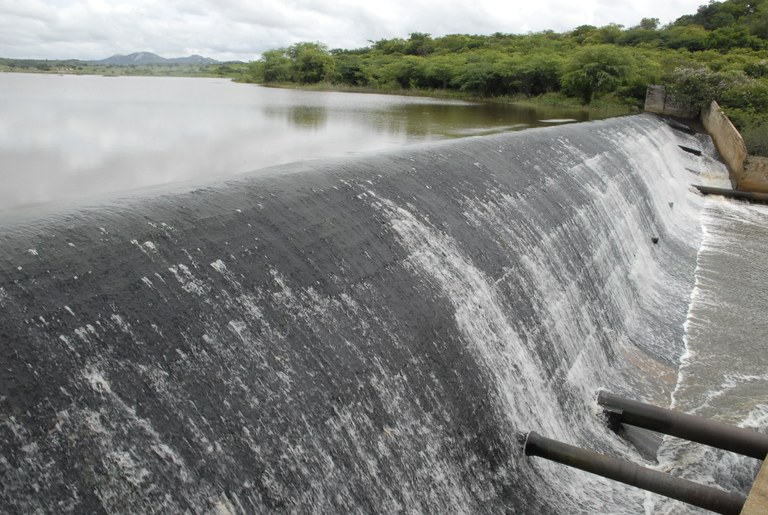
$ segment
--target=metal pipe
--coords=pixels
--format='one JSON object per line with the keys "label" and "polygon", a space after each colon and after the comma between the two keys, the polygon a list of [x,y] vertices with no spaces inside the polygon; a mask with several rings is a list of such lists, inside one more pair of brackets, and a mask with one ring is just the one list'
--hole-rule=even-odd
{"label": "metal pipe", "polygon": [[729,198],[733,198],[743,200],[747,200],[755,202],[768,203],[768,194],[759,192],[743,191],[699,185],[694,184],[693,186],[700,192],[704,194],[721,195]]}
{"label": "metal pipe", "polygon": [[573,467],[684,502],[701,508],[723,514],[739,514],[746,500],[744,497],[699,484],[625,461],[544,437],[534,432],[529,432],[525,440],[524,451],[527,456],[537,456]]}
{"label": "metal pipe", "polygon": [[607,392],[599,392],[598,403],[607,408],[611,417],[622,423],[644,428],[697,442],[762,460],[768,455],[768,435],[691,415],[657,407],[652,405],[622,398]]}

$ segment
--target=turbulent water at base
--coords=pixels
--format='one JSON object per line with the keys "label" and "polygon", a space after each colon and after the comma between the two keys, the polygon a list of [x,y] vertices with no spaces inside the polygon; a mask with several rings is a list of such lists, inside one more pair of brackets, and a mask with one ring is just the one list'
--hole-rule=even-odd
{"label": "turbulent water at base", "polygon": [[[762,432],[768,432],[768,358],[765,351],[765,337],[768,333],[768,320],[765,315],[768,304],[768,292],[763,285],[768,272],[768,207],[714,198],[707,201],[702,212],[703,241],[699,252],[695,286],[686,327],[687,346],[673,400],[676,409]],[[719,488],[742,493],[748,491],[761,464],[759,460],[668,437],[659,451],[660,468],[669,473]],[[677,513],[692,512],[671,501],[658,498],[649,501],[648,510],[653,513]]]}
{"label": "turbulent water at base", "polygon": [[[683,152],[677,145],[711,150],[708,140],[679,133],[654,116],[640,116],[422,145],[388,153],[272,169],[182,191],[158,191],[33,219],[28,214],[4,221],[0,230],[0,349],[3,367],[0,400],[0,508],[5,512],[220,512],[640,513],[660,499],[625,486],[523,455],[517,434],[534,430],[546,436],[651,465],[633,447],[606,429],[594,400],[600,389],[667,406],[681,391],[677,375],[702,232],[699,221],[705,201],[687,186],[710,171],[713,161]],[[751,373],[723,378],[723,384],[749,388]]]}

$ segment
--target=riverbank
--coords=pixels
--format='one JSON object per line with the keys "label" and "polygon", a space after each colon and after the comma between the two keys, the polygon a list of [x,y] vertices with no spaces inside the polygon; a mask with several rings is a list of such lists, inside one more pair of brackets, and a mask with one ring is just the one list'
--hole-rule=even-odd
{"label": "riverbank", "polygon": [[282,83],[263,83],[258,85],[264,87],[286,89],[296,89],[308,91],[320,91],[390,95],[437,98],[473,102],[498,103],[518,105],[522,107],[541,108],[552,108],[579,111],[596,115],[595,118],[606,118],[640,113],[639,106],[630,105],[612,96],[606,96],[602,98],[593,100],[591,104],[585,105],[577,99],[558,93],[549,93],[538,96],[528,96],[524,95],[487,97],[459,91],[443,89],[395,88],[377,88],[358,86],[348,86],[323,82],[312,84]]}
{"label": "riverbank", "polygon": [[[587,106],[575,98],[559,93],[548,93],[537,96],[516,95],[510,96],[482,96],[462,91],[438,89],[352,86],[327,82],[321,82],[310,84],[286,83],[261,83],[260,86],[273,88],[302,90],[391,95],[435,98],[476,102],[511,104],[523,107],[559,109],[589,113],[592,120],[639,113],[639,106],[630,104],[612,95],[594,99]],[[46,69],[30,68],[19,69],[10,67],[0,62],[0,73],[28,73],[70,75],[124,76],[211,78],[228,78],[235,82],[248,83],[247,70],[243,65],[235,66],[192,65],[188,66],[171,65],[119,66],[89,65],[85,63],[77,63],[66,66],[57,66]]]}

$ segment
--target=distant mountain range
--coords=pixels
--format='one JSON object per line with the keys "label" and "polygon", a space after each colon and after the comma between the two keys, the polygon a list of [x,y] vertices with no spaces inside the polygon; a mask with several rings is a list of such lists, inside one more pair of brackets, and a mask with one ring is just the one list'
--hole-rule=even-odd
{"label": "distant mountain range", "polygon": [[167,65],[178,64],[182,65],[211,64],[218,64],[219,61],[197,55],[192,55],[187,57],[175,58],[166,58],[150,52],[138,52],[127,55],[114,55],[108,58],[102,60],[88,61],[93,64],[118,66],[141,65],[163,64]]}

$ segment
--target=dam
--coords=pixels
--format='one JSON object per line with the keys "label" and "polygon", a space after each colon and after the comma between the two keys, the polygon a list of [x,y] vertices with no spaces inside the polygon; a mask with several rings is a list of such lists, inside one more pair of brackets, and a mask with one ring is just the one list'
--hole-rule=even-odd
{"label": "dam", "polygon": [[[536,431],[565,442],[715,482],[726,476],[725,488],[746,493],[759,462],[709,457],[718,469],[685,469],[686,456],[700,451],[665,441],[655,461],[606,429],[594,399],[602,389],[665,406],[671,403],[692,411],[732,403],[727,392],[741,391],[734,423],[768,427],[760,363],[730,361],[728,350],[703,351],[717,335],[749,345],[749,333],[733,336],[719,307],[738,304],[740,294],[712,287],[733,244],[723,224],[746,221],[747,230],[761,235],[765,213],[706,200],[689,187],[693,183],[727,176],[708,137],[678,132],[657,116],[646,115],[423,144],[393,151],[280,166],[213,182],[159,188],[88,206],[62,208],[45,214],[5,213],[0,226],[0,345],[3,369],[0,399],[0,509],[5,512],[97,512],[636,513],[689,508],[628,487],[552,464],[527,460],[516,438],[520,431]],[[707,377],[713,369],[724,371],[711,387],[690,377]],[[753,388],[752,401],[741,388]]]}

